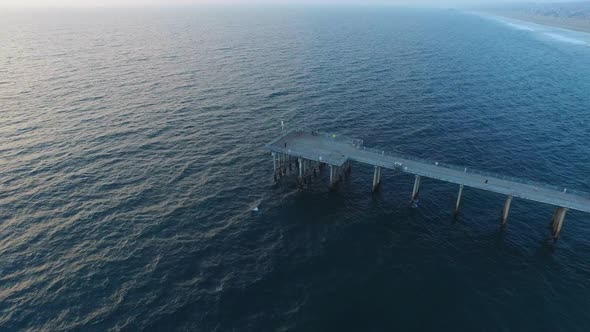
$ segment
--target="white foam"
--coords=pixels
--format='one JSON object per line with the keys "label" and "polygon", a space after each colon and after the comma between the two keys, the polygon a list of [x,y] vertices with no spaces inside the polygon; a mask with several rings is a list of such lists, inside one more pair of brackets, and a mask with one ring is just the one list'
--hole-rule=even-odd
{"label": "white foam", "polygon": [[536,31],[532,27],[524,25],[513,23],[508,22],[504,21],[500,21],[507,25],[516,29],[528,31]]}
{"label": "white foam", "polygon": [[512,28],[525,31],[533,32],[537,35],[545,36],[557,41],[572,44],[590,46],[590,34],[575,31],[571,31],[566,29],[555,27],[540,25],[535,23],[523,22],[515,20],[509,20],[498,17],[490,17]]}
{"label": "white foam", "polygon": [[564,36],[559,34],[553,33],[545,33],[545,35],[557,40],[564,42],[580,45],[590,45],[588,42],[581,40]]}

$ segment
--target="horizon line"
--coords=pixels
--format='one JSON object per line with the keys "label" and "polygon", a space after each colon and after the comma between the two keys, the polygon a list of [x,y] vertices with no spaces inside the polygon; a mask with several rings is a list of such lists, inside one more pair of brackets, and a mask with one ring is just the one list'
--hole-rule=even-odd
{"label": "horizon line", "polygon": [[360,1],[346,1],[342,2],[324,1],[307,1],[299,3],[288,1],[272,2],[274,1],[256,1],[252,2],[230,1],[224,1],[222,2],[201,2],[185,3],[181,2],[171,3],[158,2],[154,3],[133,3],[101,2],[82,4],[71,3],[69,4],[26,4],[20,3],[14,4],[0,3],[0,9],[86,9],[129,8],[175,8],[198,7],[254,7],[261,6],[284,7],[319,7],[323,6],[330,7],[403,7],[426,8],[455,8],[478,7],[473,5],[461,4],[441,4],[437,2],[417,3],[411,1],[405,2],[400,2],[382,1],[369,3]]}

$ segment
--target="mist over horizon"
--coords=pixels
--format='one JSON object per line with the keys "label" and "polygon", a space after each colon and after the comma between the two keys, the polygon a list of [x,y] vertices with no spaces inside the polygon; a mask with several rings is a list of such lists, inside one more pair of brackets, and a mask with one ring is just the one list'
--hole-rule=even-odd
{"label": "mist over horizon", "polygon": [[81,0],[0,0],[0,7],[13,7],[17,8],[44,7],[118,7],[167,6],[224,5],[329,5],[339,6],[342,5],[347,6],[351,5],[370,6],[394,5],[411,6],[446,7],[471,7],[497,5],[521,4],[556,3],[589,2],[587,1],[549,0],[525,1],[501,0],[454,0],[446,1],[424,0],[324,0],[317,1],[311,0],[225,0],[218,1],[210,0],[174,0],[170,1],[154,0]]}

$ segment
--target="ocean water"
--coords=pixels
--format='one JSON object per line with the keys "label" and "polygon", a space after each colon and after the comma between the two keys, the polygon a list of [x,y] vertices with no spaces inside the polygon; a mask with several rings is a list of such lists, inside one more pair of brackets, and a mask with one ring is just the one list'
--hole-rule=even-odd
{"label": "ocean water", "polygon": [[466,330],[489,331],[590,331],[590,215],[569,211],[558,244],[551,242],[548,227],[554,207],[515,199],[506,230],[499,229],[498,218],[505,197],[466,188],[460,217],[454,220],[452,211],[458,187],[423,178],[420,206],[412,210],[408,204],[413,179],[407,175],[384,171],[381,193],[371,194],[372,169],[353,163],[351,176],[334,192],[327,191],[327,174],[320,175],[307,190],[299,190],[293,180],[273,185],[271,156],[262,146],[280,134],[280,120],[289,128],[312,128],[360,138],[369,146],[590,192],[590,47],[478,16],[455,11],[368,7],[203,7],[168,9],[135,9],[0,11],[0,330],[179,331],[415,331]]}

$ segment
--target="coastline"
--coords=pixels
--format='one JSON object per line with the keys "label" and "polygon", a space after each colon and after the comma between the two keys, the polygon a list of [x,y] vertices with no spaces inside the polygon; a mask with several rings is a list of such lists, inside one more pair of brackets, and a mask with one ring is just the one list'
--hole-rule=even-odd
{"label": "coastline", "polygon": [[581,32],[590,33],[590,21],[581,19],[552,17],[548,16],[530,14],[517,11],[494,11],[490,12],[496,15],[518,20],[523,21],[549,26],[572,30]]}

